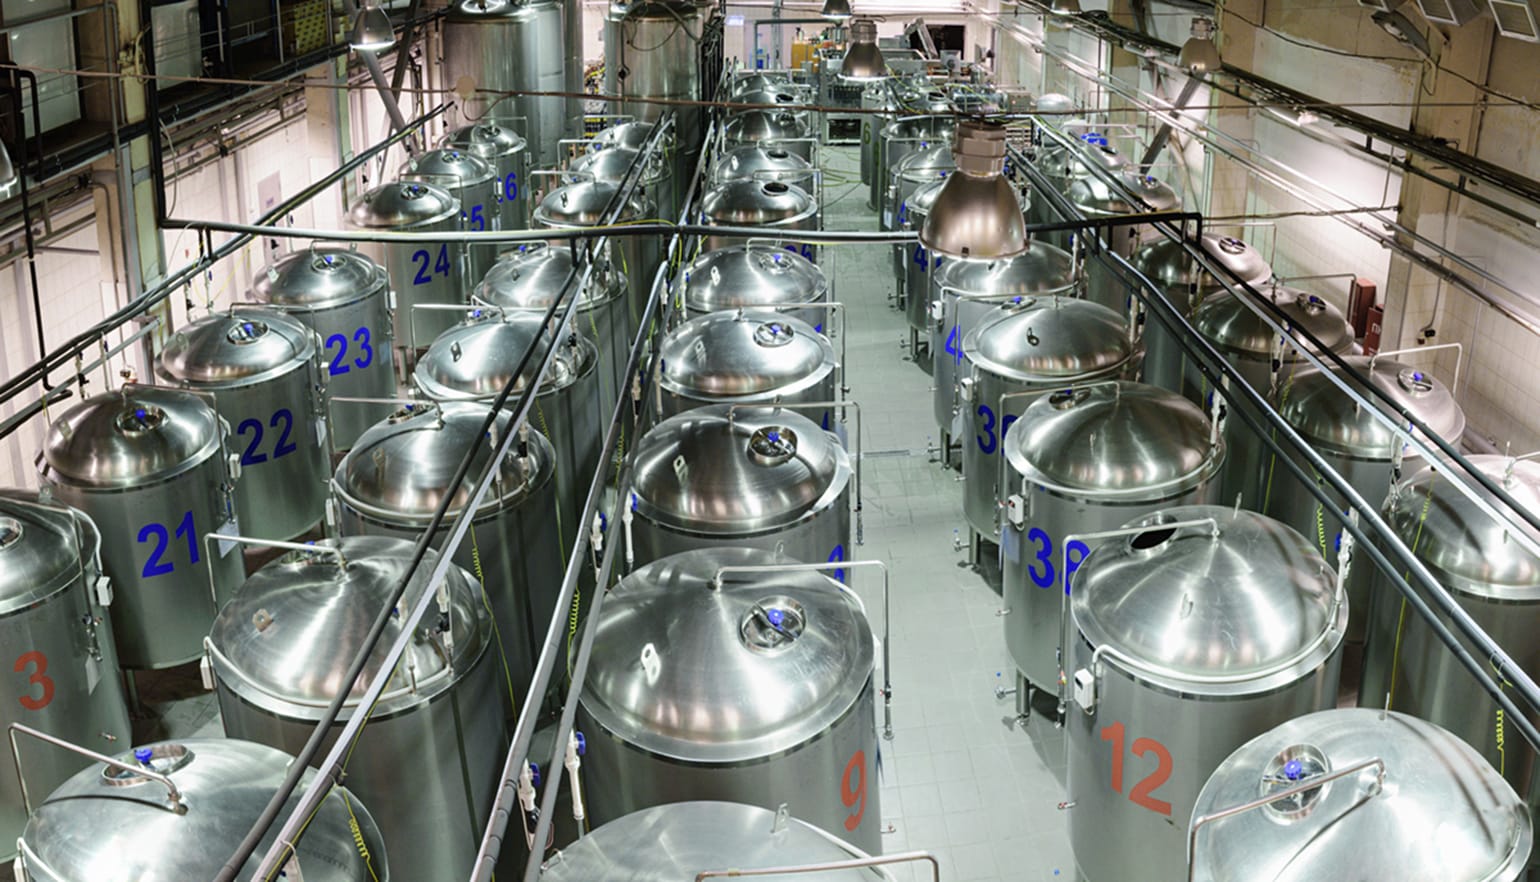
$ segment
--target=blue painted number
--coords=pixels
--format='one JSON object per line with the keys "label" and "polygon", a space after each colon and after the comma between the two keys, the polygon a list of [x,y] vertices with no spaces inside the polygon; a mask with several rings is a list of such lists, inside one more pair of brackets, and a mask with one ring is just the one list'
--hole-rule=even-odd
{"label": "blue painted number", "polygon": [[436,257],[428,250],[420,249],[414,252],[411,256],[412,262],[417,265],[417,271],[414,276],[413,285],[421,285],[430,284],[433,280],[433,275],[440,275],[447,278],[450,274],[451,263],[447,250],[447,242],[438,249]]}
{"label": "blue painted number", "polygon": [[[1035,563],[1029,564],[1029,574],[1034,583],[1041,588],[1053,587],[1056,569],[1053,562],[1055,555],[1055,546],[1053,538],[1040,528],[1034,527],[1028,533],[1027,538],[1036,545]],[[1067,564],[1063,587],[1066,594],[1070,594],[1070,575],[1078,569],[1088,553],[1088,547],[1078,540],[1071,540],[1067,549]]]}
{"label": "blue painted number", "polygon": [[1007,414],[1000,423],[998,437],[996,433],[997,418],[993,410],[986,405],[980,405],[977,409],[977,415],[983,419],[983,423],[976,437],[976,442],[981,452],[987,455],[996,453],[1011,426],[1017,419],[1017,415]]}
{"label": "blue painted number", "polygon": [[958,330],[955,325],[950,331],[945,342],[945,352],[953,356],[955,364],[960,366],[963,361],[963,351],[958,343]]}
{"label": "blue painted number", "polygon": [[[162,560],[173,534],[166,526],[159,523],[149,523],[140,528],[137,537],[139,543],[154,542],[153,546],[142,569],[142,577],[147,578],[174,572],[174,563]],[[187,511],[173,532],[174,536],[185,541],[189,552],[189,564],[196,565],[200,559],[197,544],[197,538],[192,511]]]}
{"label": "blue painted number", "polygon": [[928,269],[928,265],[927,252],[923,245],[916,244],[912,254],[912,262],[922,270]]}
{"label": "blue painted number", "polygon": [[514,200],[518,198],[519,189],[517,172],[510,172],[506,177],[503,183],[503,197],[508,200]]}
{"label": "blue painted number", "polygon": [[[360,348],[361,354],[353,359],[351,365],[346,360],[349,339],[345,333],[336,333],[329,336],[324,345],[328,353],[328,375],[335,376],[346,374],[354,367],[362,369],[371,366],[374,352],[371,345],[371,335],[367,326],[361,326],[352,334],[352,339]],[[337,351],[333,357],[330,352],[335,345]]]}
{"label": "blue painted number", "polygon": [[483,205],[478,204],[473,207],[469,214],[469,221],[473,231],[484,231],[486,227]]}
{"label": "blue painted number", "polygon": [[[247,418],[239,424],[236,434],[240,436],[251,434],[251,438],[241,458],[241,466],[252,466],[266,462],[269,458],[268,454],[259,452],[264,433],[264,425],[256,418]],[[292,432],[294,419],[291,411],[282,408],[274,412],[266,428],[279,429],[280,435],[271,455],[274,460],[297,450],[297,444],[290,439]]]}
{"label": "blue painted number", "polygon": [[[844,562],[845,558],[845,551],[842,544],[834,547],[828,558],[828,562],[834,563],[839,562]],[[834,576],[839,582],[846,582],[845,568],[836,568],[833,572]]]}

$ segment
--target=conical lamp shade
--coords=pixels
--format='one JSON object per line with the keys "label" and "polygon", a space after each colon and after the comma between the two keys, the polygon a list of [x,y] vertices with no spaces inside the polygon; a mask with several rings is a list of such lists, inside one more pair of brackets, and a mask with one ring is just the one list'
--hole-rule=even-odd
{"label": "conical lamp shade", "polygon": [[394,30],[389,17],[383,9],[369,4],[359,7],[350,37],[350,45],[354,50],[382,51],[393,46],[396,41]]}
{"label": "conical lamp shade", "polygon": [[20,177],[11,159],[9,152],[4,145],[0,143],[0,200],[7,200],[18,194],[20,190]]}
{"label": "conical lamp shade", "polygon": [[849,0],[825,0],[820,14],[822,18],[837,22],[842,22],[851,18],[852,12]]}
{"label": "conical lamp shade", "polygon": [[877,44],[877,32],[876,23],[870,19],[862,18],[852,22],[850,28],[850,41],[840,67],[839,75],[846,79],[872,79],[884,77],[887,72],[886,62]]}
{"label": "conical lamp shade", "polygon": [[979,259],[1006,258],[1021,254],[1028,246],[1021,203],[1010,183],[1003,175],[1006,144],[1004,127],[992,124],[967,122],[958,126],[954,148],[957,171],[947,177],[935,199],[919,234],[920,242],[929,250],[952,257]]}

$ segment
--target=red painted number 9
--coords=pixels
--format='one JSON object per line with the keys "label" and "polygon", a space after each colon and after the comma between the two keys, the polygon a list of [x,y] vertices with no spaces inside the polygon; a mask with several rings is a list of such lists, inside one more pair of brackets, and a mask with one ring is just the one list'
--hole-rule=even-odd
{"label": "red painted number 9", "polygon": [[14,672],[25,673],[29,667],[35,668],[28,676],[28,686],[42,686],[42,697],[34,697],[30,694],[19,697],[18,701],[26,709],[35,711],[43,709],[51,702],[55,692],[54,680],[46,676],[48,664],[46,657],[39,651],[31,651],[23,654],[17,659],[13,667]]}
{"label": "red painted number 9", "polygon": [[867,783],[866,779],[864,751],[858,750],[853,754],[844,770],[841,787],[842,804],[848,809],[852,809],[852,813],[844,822],[844,826],[847,831],[855,831],[860,825],[865,811]]}

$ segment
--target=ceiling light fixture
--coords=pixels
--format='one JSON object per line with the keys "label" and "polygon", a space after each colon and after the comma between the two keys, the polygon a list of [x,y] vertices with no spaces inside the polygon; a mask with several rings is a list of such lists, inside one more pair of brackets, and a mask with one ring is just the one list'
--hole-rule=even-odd
{"label": "ceiling light fixture", "polygon": [[391,48],[396,42],[394,28],[386,12],[368,0],[363,0],[356,13],[350,36],[350,45],[353,50],[379,52]]}
{"label": "ceiling light fixture", "polygon": [[7,200],[17,195],[20,190],[21,182],[19,173],[12,161],[9,151],[0,142],[0,200]]}
{"label": "ceiling light fixture", "polygon": [[1080,14],[1082,11],[1079,0],[1052,0],[1050,7],[1051,12],[1058,15],[1063,15]]}
{"label": "ceiling light fixture", "polygon": [[1185,42],[1180,51],[1178,63],[1181,68],[1193,74],[1217,72],[1222,68],[1222,60],[1218,49],[1213,40],[1215,29],[1214,21],[1207,18],[1198,17],[1192,19],[1190,38]]}
{"label": "ceiling light fixture", "polygon": [[953,152],[958,172],[947,176],[926,217],[919,235],[920,241],[926,248],[945,256],[986,260],[1012,257],[1025,251],[1028,246],[1021,203],[1013,187],[1003,174],[1006,149],[1006,129],[998,124],[969,121],[958,124]]}
{"label": "ceiling light fixture", "polygon": [[822,18],[836,22],[843,22],[849,20],[853,14],[849,0],[825,0],[820,14]]}
{"label": "ceiling light fixture", "polygon": [[872,80],[887,76],[886,62],[877,43],[877,28],[874,19],[860,18],[852,21],[849,28],[850,38],[839,72],[840,77],[847,80]]}

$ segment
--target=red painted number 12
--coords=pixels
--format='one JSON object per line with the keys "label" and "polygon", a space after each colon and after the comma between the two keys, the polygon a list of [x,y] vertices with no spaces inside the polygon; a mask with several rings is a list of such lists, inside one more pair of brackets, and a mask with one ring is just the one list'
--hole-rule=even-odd
{"label": "red painted number 12", "polygon": [[864,751],[858,750],[853,754],[844,770],[841,786],[842,804],[853,812],[844,820],[844,826],[847,831],[854,831],[860,826],[866,805],[867,778],[865,768],[865,760]]}
{"label": "red painted number 12", "polygon": [[[1129,796],[1130,802],[1168,817],[1172,812],[1171,803],[1153,798],[1152,793],[1169,780],[1173,766],[1173,761],[1169,750],[1162,744],[1154,739],[1141,737],[1134,740],[1130,751],[1138,758],[1154,753],[1157,762],[1156,769],[1135,785]],[[1111,743],[1112,756],[1111,785],[1114,792],[1123,793],[1123,773],[1125,730],[1122,722],[1115,722],[1102,729],[1100,739]]]}

